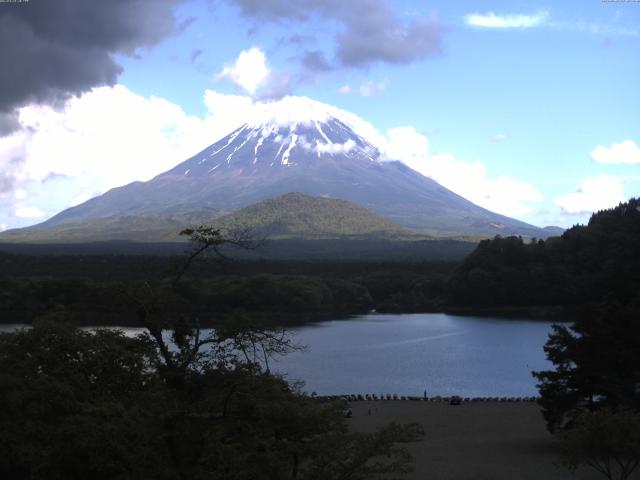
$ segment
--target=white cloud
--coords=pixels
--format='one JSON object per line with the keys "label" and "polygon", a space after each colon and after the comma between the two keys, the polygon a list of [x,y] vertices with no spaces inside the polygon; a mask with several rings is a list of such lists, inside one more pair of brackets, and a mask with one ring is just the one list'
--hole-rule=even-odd
{"label": "white cloud", "polygon": [[14,198],[17,200],[21,200],[25,199],[28,195],[27,191],[23,189],[16,189],[14,192]]}
{"label": "white cloud", "polygon": [[266,57],[263,51],[255,46],[249,49],[241,52],[233,65],[225,67],[216,77],[217,79],[224,78],[228,79],[240,86],[250,94],[254,94],[258,88],[266,83],[270,77],[271,71],[267,65]]}
{"label": "white cloud", "polygon": [[388,158],[394,160],[400,160],[412,168],[419,171],[423,162],[427,159],[428,149],[428,138],[416,131],[414,127],[409,126],[393,128],[387,131],[388,142],[384,149]]}
{"label": "white cloud", "polygon": [[25,203],[49,216],[66,207],[76,205],[111,188],[137,180],[144,181],[174,166],[225,135],[245,121],[254,109],[251,97],[218,94],[212,91],[206,91],[205,100],[210,112],[204,117],[189,116],[180,107],[161,98],[139,96],[123,86],[99,88],[67,102],[64,108],[57,110],[47,107],[31,106],[20,109],[21,130],[8,137],[0,138],[0,171],[8,180],[3,182],[0,174],[0,187],[4,186],[4,194],[0,189],[0,221],[11,227],[28,225],[27,218],[42,218],[32,210],[25,210],[21,203]]}
{"label": "white cloud", "polygon": [[[185,160],[246,122],[252,123],[272,120],[280,124],[300,121],[311,116],[321,120],[331,113],[355,128],[361,136],[378,141],[379,133],[371,124],[348,112],[301,97],[288,97],[276,102],[258,102],[247,96],[222,94],[208,89],[203,96],[208,112],[204,117],[189,116],[179,106],[158,97],[144,98],[119,85],[114,87],[103,87],[69,100],[61,110],[37,106],[24,107],[20,111],[21,130],[10,136],[0,138],[0,171],[9,181],[0,176],[0,221],[12,228],[30,224],[27,218],[42,218],[32,210],[24,210],[23,203],[50,216],[65,208],[78,204],[109,189],[137,180],[145,181]],[[333,148],[349,149],[349,144]]]}
{"label": "white cloud", "polygon": [[620,143],[613,143],[611,147],[607,148],[601,145],[595,148],[591,153],[591,158],[594,162],[604,164],[640,164],[640,147],[630,140],[627,140]]}
{"label": "white cloud", "polygon": [[624,191],[623,180],[618,177],[601,175],[585,178],[577,189],[570,193],[555,199],[555,203],[567,214],[585,214],[612,207],[625,200]]}
{"label": "white cloud", "polygon": [[370,80],[363,83],[358,89],[361,96],[365,97],[369,97],[384,91],[388,85],[388,80],[384,80],[376,83]]}
{"label": "white cloud", "polygon": [[488,176],[484,165],[478,161],[471,163],[456,159],[453,155],[446,153],[428,155],[428,138],[416,131],[414,127],[401,127],[387,130],[388,140],[385,150],[389,159],[398,159],[420,173],[433,179],[447,188],[481,206],[495,212],[510,216],[521,216],[530,213],[535,209],[528,202],[538,202],[542,200],[542,195],[530,184],[506,176],[492,177]]}
{"label": "white cloud", "polygon": [[[322,120],[328,115],[336,116],[353,126],[361,136],[380,142],[380,134],[371,124],[348,112],[301,97],[286,97],[279,101],[259,103],[248,96],[222,94],[207,89],[203,98],[209,112],[203,117],[189,116],[178,106],[162,98],[140,96],[121,86],[98,88],[78,98],[73,98],[60,110],[37,106],[24,107],[19,113],[22,130],[8,137],[0,138],[0,171],[10,177],[10,184],[0,196],[0,221],[11,224],[2,215],[15,216],[14,207],[23,201],[51,215],[63,208],[78,204],[111,188],[137,180],[145,181],[183,161],[244,123],[273,121],[281,125],[303,121],[307,118]],[[54,188],[52,177],[65,184]],[[347,149],[349,144],[334,148]]]}
{"label": "white cloud", "polygon": [[[414,169],[433,178],[446,187],[484,207],[509,215],[521,215],[531,210],[526,202],[539,200],[539,194],[530,185],[506,177],[490,178],[480,162],[467,163],[445,154],[428,156],[429,139],[411,127],[400,127],[383,134],[370,123],[352,113],[302,97],[286,97],[276,102],[259,102],[248,96],[222,94],[209,90],[203,95],[208,112],[204,117],[189,116],[179,106],[160,98],[139,96],[123,86],[97,88],[81,97],[69,100],[62,110],[31,106],[19,111],[23,129],[10,137],[0,138],[0,167],[11,174],[13,186],[3,194],[0,204],[0,221],[8,227],[24,226],[114,187],[137,180],[145,181],[183,161],[244,123],[271,121],[281,124],[304,121],[309,118],[321,121],[331,114],[353,127],[357,134],[373,143],[389,159],[401,160]],[[354,146],[346,143],[341,145],[317,147],[346,152]]]}
{"label": "white cloud", "polygon": [[489,177],[484,164],[478,161],[471,163],[456,159],[453,155],[444,153],[431,156],[422,168],[422,172],[444,186],[475,203],[492,211],[509,216],[521,216],[533,212],[534,208],[528,202],[540,202],[544,198],[533,186],[527,183],[507,176]]}
{"label": "white cloud", "polygon": [[47,214],[38,208],[34,207],[17,207],[14,212],[15,216],[19,217],[26,218],[36,219],[45,217]]}
{"label": "white cloud", "polygon": [[345,143],[319,143],[311,148],[318,153],[327,153],[332,154],[347,153],[356,147],[356,143],[352,139],[348,139]]}
{"label": "white cloud", "polygon": [[4,223],[0,223],[0,232],[4,231],[8,229],[8,225]]}
{"label": "white cloud", "polygon": [[618,14],[612,20],[606,23],[596,23],[572,20],[573,21],[559,21],[549,22],[547,25],[548,27],[563,31],[571,31],[596,35],[609,36],[636,37],[640,36],[640,30],[636,26],[624,25],[618,24]]}
{"label": "white cloud", "polygon": [[85,189],[99,191],[127,183],[134,179],[147,180],[159,172],[172,166],[178,161],[195,152],[197,145],[206,146],[207,135],[205,122],[197,117],[189,117],[179,106],[157,97],[145,98],[135,94],[123,86],[97,88],[79,98],[71,99],[63,110],[57,111],[47,107],[32,106],[23,108],[20,112],[20,120],[23,127],[24,137],[25,160],[22,164],[22,176],[30,181],[43,182],[53,173],[73,178]]}
{"label": "white cloud", "polygon": [[[244,123],[251,117],[255,110],[254,106],[255,104],[254,100],[250,97],[242,95],[228,95],[217,92],[213,90],[206,90],[204,94],[204,103],[208,110],[208,115],[209,123],[214,125],[214,131],[210,132],[210,139],[220,137],[223,130],[231,131]],[[228,127],[221,129],[222,123],[227,123]]]}
{"label": "white cloud", "polygon": [[548,12],[544,11],[531,15],[520,14],[512,15],[499,15],[493,12],[485,13],[487,14],[474,13],[466,15],[465,20],[466,24],[475,27],[504,29],[513,28],[528,28],[540,26],[545,21],[548,16]]}
{"label": "white cloud", "polygon": [[79,194],[72,198],[72,199],[69,203],[69,207],[73,207],[79,205],[100,194],[102,192],[96,192],[84,191]]}
{"label": "white cloud", "polygon": [[380,93],[384,91],[387,87],[389,83],[389,79],[387,79],[377,82],[370,80],[363,82],[360,86],[356,87],[352,87],[349,85],[345,85],[341,86],[338,90],[339,93],[344,95],[353,93],[357,93],[363,97],[370,97]]}
{"label": "white cloud", "polygon": [[498,142],[502,142],[508,139],[510,137],[506,134],[502,133],[497,133],[492,135],[491,134],[490,138],[492,141],[498,143]]}
{"label": "white cloud", "polygon": [[464,18],[466,24],[473,27],[500,29],[521,29],[539,27],[563,31],[586,33],[595,35],[636,37],[640,36],[640,30],[635,26],[629,24],[625,25],[618,22],[618,15],[614,16],[611,20],[605,23],[596,23],[579,20],[564,21],[560,20],[550,20],[548,11],[540,11],[534,14],[498,14],[490,12],[484,14],[478,13],[467,14]]}

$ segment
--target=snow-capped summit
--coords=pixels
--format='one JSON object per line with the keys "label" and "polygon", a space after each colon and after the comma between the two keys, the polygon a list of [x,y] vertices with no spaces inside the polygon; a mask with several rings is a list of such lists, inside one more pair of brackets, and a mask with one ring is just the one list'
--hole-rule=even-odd
{"label": "snow-capped summit", "polygon": [[424,230],[439,235],[475,235],[516,234],[546,237],[542,229],[488,211],[472,203],[401,163],[384,159],[375,141],[376,130],[369,124],[355,115],[304,97],[287,97],[277,102],[255,104],[254,114],[251,119],[226,136],[184,162],[146,182],[136,182],[113,190],[62,212],[42,225],[56,225],[107,217],[182,214],[194,219],[193,212],[204,211],[210,216],[213,209],[220,214],[231,212],[262,200],[292,192],[351,201],[403,226]]}
{"label": "snow-capped summit", "polygon": [[334,157],[340,154],[353,161],[357,158],[376,162],[380,156],[378,149],[358,135],[342,121],[332,116],[325,116],[321,122],[318,115],[305,118],[293,116],[282,122],[255,122],[245,124],[188,161],[169,171],[174,174],[183,169],[185,175],[195,176],[210,175],[220,168],[235,169],[254,169],[280,167],[306,166],[326,156]]}
{"label": "snow-capped summit", "polygon": [[263,102],[256,102],[241,109],[243,113],[238,118],[246,117],[236,125],[245,126],[249,129],[263,129],[270,130],[287,128],[316,126],[336,121],[340,122],[355,134],[378,148],[382,147],[384,138],[373,125],[352,113],[334,106],[301,96],[286,96],[278,100]]}
{"label": "snow-capped summit", "polygon": [[[269,166],[280,165],[291,166],[299,164],[310,156],[345,154],[351,156],[360,155],[371,160],[379,160],[381,156],[378,146],[381,142],[379,134],[373,126],[356,115],[333,106],[316,101],[306,97],[288,96],[277,101],[267,102],[258,102],[252,105],[249,118],[237,129],[202,153],[212,158],[224,150],[225,156],[224,161],[228,164],[234,163],[238,164],[250,160],[253,165],[260,161],[267,162]],[[261,151],[273,145],[277,145],[277,150],[274,155],[267,154],[261,155]],[[250,144],[254,151],[253,158],[248,153],[246,146]],[[210,164],[209,157],[200,157],[202,164]],[[189,174],[194,174],[198,171],[190,169]]]}

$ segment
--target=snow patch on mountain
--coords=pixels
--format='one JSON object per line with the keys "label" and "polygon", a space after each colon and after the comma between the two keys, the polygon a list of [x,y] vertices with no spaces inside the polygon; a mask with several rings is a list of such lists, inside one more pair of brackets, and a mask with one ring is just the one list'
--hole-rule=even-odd
{"label": "snow patch on mountain", "polygon": [[237,171],[248,168],[255,172],[261,165],[288,168],[314,164],[312,158],[320,159],[324,156],[336,158],[344,157],[344,161],[363,159],[374,162],[384,161],[386,157],[383,150],[367,133],[367,128],[375,132],[374,128],[355,115],[305,97],[287,97],[279,101],[263,103],[257,102],[253,104],[256,112],[251,119],[194,157],[191,163],[183,168],[180,173],[192,177],[199,172],[218,175],[220,166],[224,165]]}
{"label": "snow patch on mountain", "polygon": [[324,132],[318,122],[315,122],[315,126],[318,131],[325,140],[326,142],[326,144],[330,145],[334,144],[331,141]]}
{"label": "snow patch on mountain", "polygon": [[253,164],[256,164],[258,159],[258,151],[259,149],[262,145],[263,144],[266,137],[263,134],[258,140],[254,148],[254,157]]}
{"label": "snow patch on mountain", "polygon": [[296,133],[292,133],[291,138],[291,140],[287,149],[283,155],[282,158],[281,162],[284,166],[289,164],[289,159],[292,149],[295,147],[298,136]]}

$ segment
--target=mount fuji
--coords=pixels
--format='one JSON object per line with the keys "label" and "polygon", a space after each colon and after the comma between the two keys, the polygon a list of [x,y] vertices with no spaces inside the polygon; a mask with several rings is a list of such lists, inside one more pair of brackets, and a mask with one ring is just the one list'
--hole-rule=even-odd
{"label": "mount fuji", "polygon": [[[305,195],[345,200],[365,208],[399,225],[436,237],[485,237],[514,234],[542,238],[550,235],[544,229],[492,212],[474,204],[400,162],[387,159],[373,143],[357,132],[350,117],[337,109],[303,97],[288,97],[279,102],[266,105],[248,122],[184,162],[146,182],[135,182],[116,188],[74,207],[65,210],[37,226],[11,232],[11,240],[20,238],[21,233],[37,232],[40,240],[57,231],[56,241],[65,241],[62,231],[72,229],[77,233],[87,229],[86,239],[97,239],[89,233],[93,225],[115,225],[131,218],[137,226],[148,225],[151,233],[145,239],[163,240],[160,232],[190,224],[207,222],[255,203],[291,192],[299,192]],[[123,228],[121,238],[134,238]]]}

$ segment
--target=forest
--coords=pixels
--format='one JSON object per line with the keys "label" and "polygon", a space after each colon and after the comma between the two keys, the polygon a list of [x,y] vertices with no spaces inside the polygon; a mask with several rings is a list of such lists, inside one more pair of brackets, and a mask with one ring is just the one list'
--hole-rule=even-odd
{"label": "forest", "polygon": [[530,306],[561,306],[568,312],[587,312],[603,302],[628,304],[637,299],[640,291],[640,256],[636,253],[640,242],[640,201],[635,198],[614,208],[595,213],[586,225],[573,226],[561,236],[548,239],[526,241],[518,237],[497,238],[482,241],[478,246],[456,269],[447,282],[447,304],[471,307]]}
{"label": "forest", "polygon": [[[370,311],[440,311],[462,307],[481,312],[483,308],[560,307],[562,312],[581,312],[572,325],[555,325],[544,350],[555,369],[536,372],[542,410],[549,430],[563,440],[564,462],[572,468],[582,464],[604,469],[616,457],[624,479],[637,468],[640,448],[636,429],[640,399],[640,282],[636,249],[640,239],[640,201],[634,200],[594,215],[587,226],[576,226],[559,237],[545,241],[508,237],[482,241],[463,262],[234,262],[221,256],[203,257],[204,251],[227,241],[216,228],[190,231],[195,249],[184,257],[119,256],[60,256],[0,255],[0,315],[3,322],[33,324],[33,328],[0,335],[0,474],[4,478],[62,479],[103,478],[353,479],[380,478],[410,472],[411,458],[402,444],[418,441],[424,433],[418,424],[390,424],[372,433],[351,432],[343,416],[343,401],[322,402],[269,372],[269,358],[299,349],[286,334],[283,325]],[[110,325],[144,326],[144,333],[132,338],[117,330],[82,330],[77,326]],[[217,327],[201,337],[201,327],[209,324]]]}
{"label": "forest", "polygon": [[[203,258],[192,266],[178,288],[172,289],[165,299],[167,310],[197,312],[205,324],[214,322],[215,318],[230,312],[241,310],[251,314],[259,314],[267,320],[289,324],[335,316],[364,313],[374,309],[381,312],[406,311],[435,311],[441,308],[443,286],[456,264],[448,262],[397,263],[393,262],[262,262],[220,260],[213,258]],[[131,325],[136,323],[135,306],[131,299],[135,292],[147,284],[160,288],[167,285],[174,274],[185,261],[185,257],[102,256],[40,256],[0,254],[0,265],[3,273],[0,277],[0,323],[30,323],[39,316],[53,310],[66,312],[81,324]]]}
{"label": "forest", "polygon": [[[371,311],[386,312],[438,312],[515,315],[569,320],[588,314],[604,301],[630,303],[640,293],[640,257],[636,253],[640,240],[640,206],[637,198],[617,207],[594,214],[587,225],[574,226],[561,236],[543,240],[502,237],[482,241],[463,261],[356,261],[330,260],[326,261],[258,260],[206,257],[193,264],[178,288],[173,288],[164,298],[167,311],[197,313],[206,325],[232,312],[243,311],[273,323],[291,324]],[[157,289],[165,288],[185,260],[185,256],[107,255],[35,255],[0,253],[0,323],[30,323],[40,316],[53,311],[64,311],[79,324],[136,325],[135,292],[151,284]]]}

